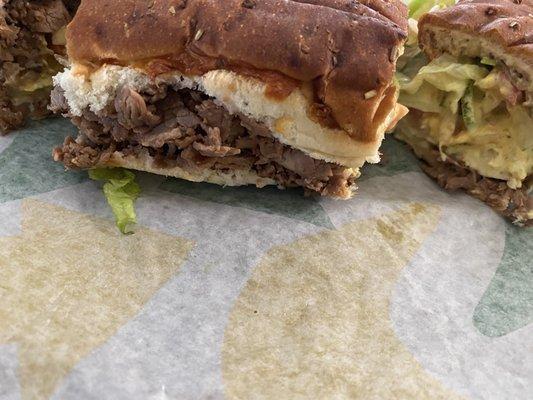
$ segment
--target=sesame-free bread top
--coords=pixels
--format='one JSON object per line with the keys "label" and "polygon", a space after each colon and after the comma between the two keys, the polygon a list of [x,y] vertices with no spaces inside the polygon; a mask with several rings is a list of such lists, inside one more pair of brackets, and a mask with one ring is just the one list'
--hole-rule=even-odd
{"label": "sesame-free bread top", "polygon": [[97,66],[108,64],[133,65],[154,74],[176,70],[186,74],[197,75],[216,69],[228,69],[237,71],[252,70],[257,77],[288,79],[301,83],[312,83],[314,102],[325,105],[336,124],[356,140],[370,142],[377,140],[378,132],[395,109],[395,89],[392,85],[396,61],[405,40],[407,27],[407,9],[401,0],[364,0],[360,2],[347,0],[84,0],[67,32],[67,46],[70,59],[73,63]]}
{"label": "sesame-free bread top", "polygon": [[533,0],[460,0],[456,5],[427,13],[419,20],[419,43],[426,54],[431,58],[437,57],[444,52],[457,56],[482,57],[490,57],[505,63],[513,73],[512,77],[516,85],[524,90],[531,90],[533,86]]}

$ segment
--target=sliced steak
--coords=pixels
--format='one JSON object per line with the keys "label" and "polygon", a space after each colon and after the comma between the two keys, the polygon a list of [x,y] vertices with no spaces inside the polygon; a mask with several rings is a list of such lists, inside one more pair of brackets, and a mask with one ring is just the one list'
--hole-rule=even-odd
{"label": "sliced steak", "polygon": [[[80,134],[76,140],[68,139],[62,147],[55,150],[53,158],[64,163],[69,168],[89,168],[102,165],[113,151],[123,155],[151,155],[162,169],[177,166],[191,170],[210,169],[222,171],[239,170],[254,170],[260,177],[271,178],[283,187],[301,186],[311,191],[330,196],[348,197],[353,189],[356,176],[353,170],[331,163],[314,159],[301,151],[283,144],[273,136],[266,126],[243,115],[232,115],[223,107],[200,92],[188,89],[175,90],[170,87],[161,88],[155,85],[140,92],[128,87],[121,88],[112,104],[96,114],[87,109],[82,116],[71,116],[74,123],[79,127]],[[68,113],[68,107],[60,90],[56,89],[52,96],[52,108],[58,112]]]}
{"label": "sliced steak", "polygon": [[70,15],[63,1],[61,0],[43,0],[39,1],[17,0],[12,0],[7,2],[11,7],[11,14],[17,17],[19,23],[32,32],[39,33],[53,33],[57,31],[61,28],[67,25],[70,20]]}
{"label": "sliced steak", "polygon": [[144,127],[144,126],[153,127],[157,125],[161,122],[161,117],[153,114],[153,110],[149,110],[144,99],[139,93],[128,87],[123,87],[119,92],[114,103],[117,115],[118,123],[125,128],[131,130],[135,130],[135,128]]}
{"label": "sliced steak", "polygon": [[222,157],[238,155],[241,151],[240,149],[222,145],[220,130],[217,126],[213,128],[209,127],[208,129],[207,138],[205,138],[203,142],[194,142],[193,145],[194,149],[198,151],[202,156],[207,157],[214,157],[218,158]]}
{"label": "sliced steak", "polygon": [[[5,0],[0,2],[0,134],[3,134],[23,124],[25,117],[40,118],[49,114],[47,108],[52,81],[51,77],[57,73],[62,68],[55,58],[55,52],[63,53],[64,47],[52,44],[52,35],[67,25],[70,20],[70,13],[75,11],[78,1],[44,0]],[[40,86],[32,88],[37,82]],[[71,9],[69,13],[66,2]]]}
{"label": "sliced steak", "polygon": [[471,195],[487,204],[497,212],[518,225],[533,226],[533,220],[530,215],[533,210],[533,197],[530,193],[533,186],[533,176],[528,178],[520,189],[512,189],[508,186],[506,181],[481,176],[475,171],[448,157],[446,161],[442,160],[441,155],[437,148],[431,148],[427,149],[420,146],[413,146],[417,156],[423,160],[422,169],[442,187],[447,190],[452,191],[464,190]]}

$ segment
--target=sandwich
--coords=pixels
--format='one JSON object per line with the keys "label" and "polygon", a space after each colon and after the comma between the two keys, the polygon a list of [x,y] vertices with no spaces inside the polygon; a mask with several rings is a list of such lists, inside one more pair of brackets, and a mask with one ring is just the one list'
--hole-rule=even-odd
{"label": "sandwich", "polygon": [[0,134],[4,134],[13,129],[21,126],[28,117],[40,118],[49,114],[48,106],[52,84],[52,77],[62,69],[60,62],[57,57],[65,57],[65,45],[64,32],[67,25],[76,9],[78,1],[68,0],[0,0]]}
{"label": "sandwich", "polygon": [[409,144],[423,161],[423,169],[443,187],[450,190],[462,189],[486,203],[518,225],[531,225],[533,217],[532,181],[533,163],[533,0],[462,0],[449,7],[437,8],[423,15],[418,22],[418,42],[421,52],[402,64],[402,70],[397,74],[401,87],[400,103],[410,108],[409,114],[399,125],[395,135]]}
{"label": "sandwich", "polygon": [[401,0],[367,0],[360,3],[346,0],[152,0],[84,0],[66,32],[66,44],[70,66],[54,78],[52,109],[70,118],[80,131],[75,138],[70,137],[54,151],[54,159],[71,169],[123,168],[227,186],[252,185],[258,186],[301,187],[310,193],[339,198],[351,198],[362,164],[380,162],[379,148],[385,133],[405,114],[405,108],[397,103],[399,89],[394,77],[396,61],[401,54],[407,33],[407,9]]}

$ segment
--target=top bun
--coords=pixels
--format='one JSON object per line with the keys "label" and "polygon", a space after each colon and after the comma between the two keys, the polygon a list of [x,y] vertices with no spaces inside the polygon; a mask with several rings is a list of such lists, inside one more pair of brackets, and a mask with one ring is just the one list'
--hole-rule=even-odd
{"label": "top bun", "polygon": [[419,22],[419,42],[423,50],[431,59],[437,57],[445,52],[457,56],[480,57],[488,57],[501,61],[509,67],[515,84],[523,90],[533,91],[533,0],[461,0],[454,6],[431,12],[423,16]]}
{"label": "top bun", "polygon": [[271,0],[84,0],[68,29],[67,42],[68,53],[72,62],[97,68],[105,64],[115,64],[139,68],[151,75],[175,71],[188,75],[200,75],[212,70],[225,69],[252,75],[258,79],[309,84],[313,90],[310,96],[330,113],[334,123],[356,140],[363,142],[377,141],[378,131],[394,110],[395,104],[391,97],[396,60],[402,51],[407,32],[407,9],[401,0]]}

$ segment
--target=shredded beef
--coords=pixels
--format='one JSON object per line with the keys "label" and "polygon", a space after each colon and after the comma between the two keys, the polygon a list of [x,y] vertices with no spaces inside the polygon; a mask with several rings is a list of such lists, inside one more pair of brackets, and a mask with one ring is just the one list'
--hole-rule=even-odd
{"label": "shredded beef", "polygon": [[[79,127],[80,133],[76,140],[68,138],[62,147],[55,149],[53,158],[62,162],[69,168],[90,168],[104,164],[114,152],[123,155],[151,155],[159,166],[169,168],[177,166],[193,171],[207,168],[221,171],[242,170],[254,170],[260,177],[272,179],[283,187],[301,186],[312,192],[338,197],[350,197],[356,176],[352,169],[312,158],[303,152],[284,145],[274,137],[266,126],[243,115],[233,115],[212,99],[198,91],[186,89],[176,91],[169,87],[162,88],[154,86],[139,92],[130,87],[122,87],[111,105],[96,114],[86,108],[81,116],[71,116],[74,123]],[[60,88],[53,91],[51,109],[68,114],[68,108]]]}
{"label": "shredded beef", "polygon": [[11,14],[17,17],[20,24],[26,27],[32,32],[45,33],[54,33],[68,23],[70,18],[68,12],[62,0],[45,0],[39,1],[17,0],[12,0],[7,2],[11,5]]}
{"label": "shredded beef", "polygon": [[[20,91],[20,81],[31,82],[42,78],[44,74],[52,75],[59,71],[61,67],[55,58],[53,49],[59,50],[51,42],[52,34],[68,24],[70,17],[70,13],[76,9],[78,1],[46,0],[7,0],[0,3],[0,134],[4,134],[22,124],[27,116],[34,118],[40,118],[49,114],[47,107],[50,88],[45,88],[26,93]],[[16,96],[17,102],[12,101]],[[68,3],[68,9],[64,3]]]}
{"label": "shredded beef", "polygon": [[132,89],[125,86],[119,92],[115,100],[115,108],[117,112],[117,119],[119,124],[123,127],[129,130],[135,130],[135,128],[148,126],[149,127],[153,127],[161,122],[161,118],[153,113],[155,111],[153,106],[149,108],[141,95]]}
{"label": "shredded beef", "polygon": [[50,110],[55,113],[59,113],[64,110],[68,110],[68,104],[62,90],[56,87],[51,91],[50,102]]}
{"label": "shredded beef", "polygon": [[204,143],[198,142],[193,142],[193,148],[199,152],[202,156],[209,157],[223,157],[236,155],[240,154],[241,150],[237,148],[233,148],[228,146],[223,146],[220,134],[220,130],[217,126],[213,128],[208,128],[208,132],[207,137],[204,141]]}
{"label": "shredded beef", "polygon": [[3,101],[0,96],[0,134],[22,124],[24,120],[24,116],[22,112],[12,109],[10,105],[7,101]]}
{"label": "shredded beef", "polygon": [[451,159],[443,162],[437,149],[433,149],[418,154],[426,162],[421,166],[427,174],[436,180],[440,186],[450,191],[463,190],[487,204],[495,210],[518,225],[533,226],[533,220],[528,215],[533,209],[533,197],[529,195],[528,191],[532,186],[531,178],[523,184],[522,189],[511,189],[505,181],[482,176],[458,162]]}

